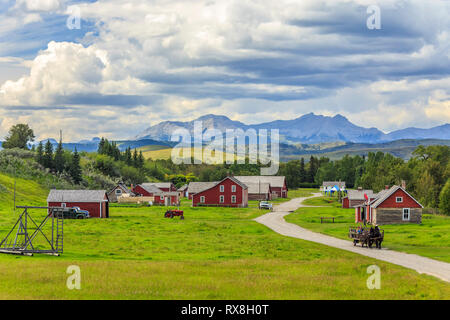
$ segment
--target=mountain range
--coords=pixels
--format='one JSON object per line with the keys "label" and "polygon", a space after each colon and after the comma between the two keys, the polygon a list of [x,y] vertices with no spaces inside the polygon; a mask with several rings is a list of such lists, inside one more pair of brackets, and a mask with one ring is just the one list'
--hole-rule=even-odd
{"label": "mountain range", "polygon": [[192,136],[195,121],[202,121],[203,130],[214,128],[220,130],[224,133],[226,129],[240,129],[244,130],[251,129],[279,129],[280,137],[281,142],[291,144],[312,144],[334,142],[338,141],[354,143],[380,143],[397,140],[406,139],[450,139],[450,124],[446,124],[428,129],[414,128],[407,128],[391,132],[387,134],[376,128],[365,128],[354,124],[345,117],[339,114],[332,117],[310,113],[292,120],[277,120],[265,123],[248,125],[238,121],[234,121],[223,115],[205,115],[194,120],[185,122],[177,121],[165,121],[153,126],[151,126],[131,139],[133,140],[150,139],[162,141],[170,141],[171,134],[177,129],[183,128],[189,130]]}

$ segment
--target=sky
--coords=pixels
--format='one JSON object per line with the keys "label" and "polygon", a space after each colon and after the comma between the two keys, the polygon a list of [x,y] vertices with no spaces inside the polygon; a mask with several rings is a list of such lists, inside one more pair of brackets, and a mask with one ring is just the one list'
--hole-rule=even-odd
{"label": "sky", "polygon": [[[450,1],[442,0],[254,0],[192,1],[180,0],[109,0],[87,1],[53,0],[0,0],[0,140],[14,123],[29,123],[38,138],[57,137],[62,128],[65,140],[75,141],[100,136],[115,139],[130,138],[149,126],[165,120],[191,120],[205,114],[218,114],[250,124],[280,119],[293,119],[310,112],[326,115],[342,114],[355,124],[365,127],[376,127],[386,132],[413,126],[424,128],[450,123]],[[368,8],[375,4],[380,15]],[[374,28],[374,20],[381,23]]]}

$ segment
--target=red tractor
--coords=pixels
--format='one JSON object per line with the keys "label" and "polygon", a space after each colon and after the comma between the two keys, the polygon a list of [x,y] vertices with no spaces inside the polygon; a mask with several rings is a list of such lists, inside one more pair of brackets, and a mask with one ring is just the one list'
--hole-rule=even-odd
{"label": "red tractor", "polygon": [[180,219],[183,220],[184,220],[184,214],[182,210],[167,210],[165,213],[164,217],[167,218],[172,218],[176,216],[180,216]]}

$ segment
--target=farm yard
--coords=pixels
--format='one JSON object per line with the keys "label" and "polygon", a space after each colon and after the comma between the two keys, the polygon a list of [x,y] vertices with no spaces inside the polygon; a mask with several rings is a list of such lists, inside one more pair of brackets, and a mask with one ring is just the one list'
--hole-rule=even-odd
{"label": "farm yard", "polygon": [[[64,254],[60,257],[41,256],[27,257],[7,255],[0,255],[0,299],[218,299],[446,299],[450,298],[450,286],[444,282],[395,265],[309,242],[282,236],[252,220],[264,213],[252,206],[248,208],[191,208],[189,202],[183,201],[181,207],[184,211],[186,220],[163,218],[165,207],[130,207],[110,206],[110,219],[69,220],[65,224]],[[33,182],[20,181],[25,187],[19,197],[19,204],[37,204],[44,205],[47,192]],[[0,236],[7,232],[19,213],[13,213],[10,197],[3,197],[0,212]],[[382,290],[370,290],[366,288],[366,267],[376,263],[382,271]],[[79,265],[82,273],[82,290],[67,290],[66,285],[66,268],[70,265]],[[294,190],[289,196],[309,195],[311,190]],[[1,185],[10,186],[13,181],[9,178],[0,174]],[[36,211],[32,215],[36,217],[41,213]]]}

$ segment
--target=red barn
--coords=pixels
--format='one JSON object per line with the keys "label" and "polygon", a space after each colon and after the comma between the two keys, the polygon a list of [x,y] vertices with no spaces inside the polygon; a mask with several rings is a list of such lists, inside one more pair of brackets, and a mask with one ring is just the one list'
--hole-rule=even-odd
{"label": "red barn", "polygon": [[383,225],[384,224],[412,223],[416,223],[420,224],[422,220],[422,212],[423,206],[403,188],[399,186],[393,186],[378,193],[376,197],[367,203],[356,208],[355,211],[355,218],[356,222],[364,222],[364,220],[373,224]]}
{"label": "red barn", "polygon": [[216,183],[209,188],[192,195],[192,204],[194,207],[199,206],[212,206],[235,207],[248,207],[248,190],[247,186],[235,178],[233,177],[226,177],[221,181]]}
{"label": "red barn", "polygon": [[286,180],[285,176],[235,176],[235,178],[245,184],[261,184],[268,183],[270,186],[273,198],[279,197],[284,198],[288,198],[288,189],[286,184]]}
{"label": "red barn", "polygon": [[133,193],[139,196],[151,197],[158,193],[158,194],[164,191],[160,189],[153,184],[151,183],[144,183],[142,184],[137,185],[132,189]]}
{"label": "red barn", "polygon": [[49,194],[47,200],[47,205],[50,207],[54,206],[61,207],[78,207],[83,210],[88,210],[90,217],[105,218],[109,218],[109,201],[105,190],[58,190],[52,189]]}
{"label": "red barn", "polygon": [[189,199],[192,200],[194,194],[195,194],[210,188],[216,185],[219,182],[190,182],[188,186],[187,193]]}
{"label": "red barn", "polygon": [[365,203],[365,196],[366,194],[370,201],[370,199],[374,199],[375,197],[375,193],[371,190],[366,190],[360,189],[356,190],[347,190],[347,196],[343,198],[342,203],[342,208],[354,208],[361,205]]}

